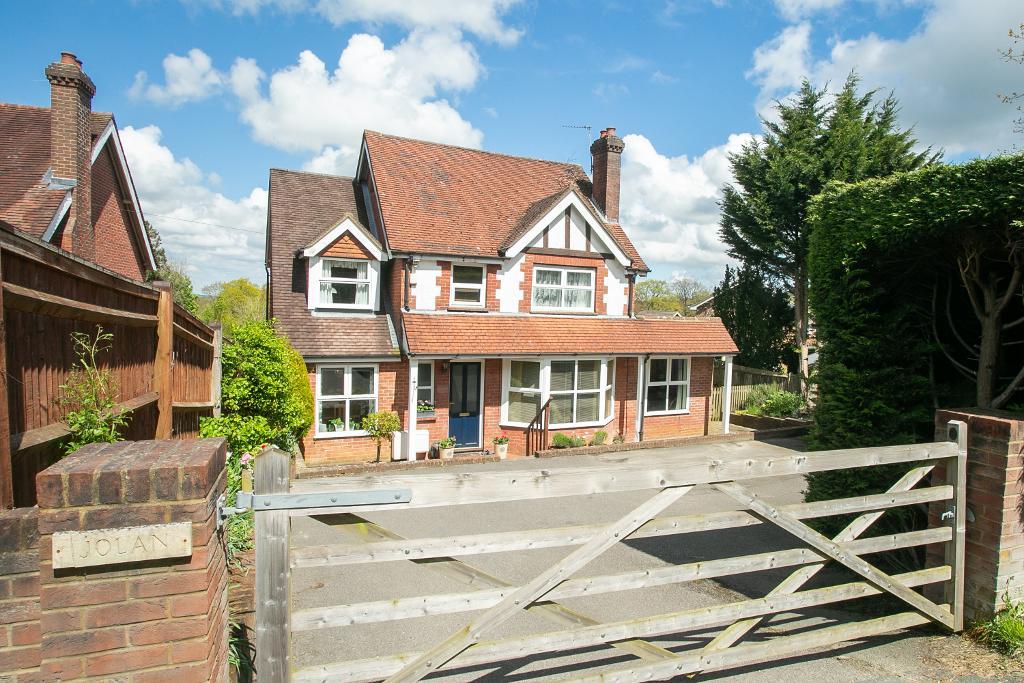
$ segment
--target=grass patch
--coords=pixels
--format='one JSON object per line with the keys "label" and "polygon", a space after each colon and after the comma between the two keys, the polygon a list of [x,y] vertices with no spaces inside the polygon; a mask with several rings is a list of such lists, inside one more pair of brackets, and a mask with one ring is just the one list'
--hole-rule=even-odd
{"label": "grass patch", "polygon": [[990,620],[976,626],[971,633],[978,641],[1003,654],[1011,656],[1017,656],[1024,655],[1024,602],[1013,603],[1004,597],[1003,607]]}

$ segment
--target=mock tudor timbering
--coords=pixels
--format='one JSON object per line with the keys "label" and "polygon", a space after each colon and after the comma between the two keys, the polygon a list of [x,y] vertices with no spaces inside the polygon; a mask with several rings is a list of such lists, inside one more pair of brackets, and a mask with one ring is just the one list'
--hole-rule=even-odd
{"label": "mock tudor timbering", "polygon": [[714,357],[736,354],[736,347],[719,319],[641,320],[632,316],[634,280],[650,271],[618,220],[620,159],[625,143],[609,127],[593,145],[594,182],[579,165],[516,157],[365,131],[355,178],[272,169],[270,176],[267,261],[270,278],[269,312],[304,357],[316,403],[313,429],[302,445],[307,464],[364,461],[375,456],[376,446],[361,429],[362,417],[373,411],[395,411],[402,423],[393,455],[407,459],[425,457],[431,443],[450,437],[464,450],[490,450],[494,437],[508,435],[511,454],[523,453],[527,423],[550,401],[552,430],[630,441],[707,434]]}

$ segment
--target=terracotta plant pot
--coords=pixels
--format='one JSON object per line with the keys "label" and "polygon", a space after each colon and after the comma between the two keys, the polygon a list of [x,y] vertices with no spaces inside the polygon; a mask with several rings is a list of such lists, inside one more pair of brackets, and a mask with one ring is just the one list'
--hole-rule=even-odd
{"label": "terracotta plant pot", "polygon": [[452,448],[443,448],[439,449],[440,451],[440,455],[441,459],[453,459],[455,450],[453,446]]}
{"label": "terracotta plant pot", "polygon": [[508,443],[502,444],[495,444],[496,453],[500,459],[506,459],[508,452]]}

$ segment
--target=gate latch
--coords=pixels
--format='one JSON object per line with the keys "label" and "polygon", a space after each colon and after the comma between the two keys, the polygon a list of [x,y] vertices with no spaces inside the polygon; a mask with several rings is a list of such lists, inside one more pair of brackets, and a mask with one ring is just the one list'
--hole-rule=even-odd
{"label": "gate latch", "polygon": [[955,504],[940,515],[940,521],[952,521],[955,517],[956,509]]}

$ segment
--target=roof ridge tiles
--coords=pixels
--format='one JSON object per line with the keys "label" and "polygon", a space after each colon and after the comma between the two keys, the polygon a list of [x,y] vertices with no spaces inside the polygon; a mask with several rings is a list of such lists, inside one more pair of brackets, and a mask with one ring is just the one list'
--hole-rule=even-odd
{"label": "roof ridge tiles", "polygon": [[324,177],[334,179],[348,181],[353,181],[355,180],[354,176],[350,176],[320,172],[290,169],[275,167],[269,167],[271,172],[277,172],[294,174],[299,175]]}
{"label": "roof ridge tiles", "polygon": [[365,128],[364,133],[369,133],[392,139],[460,150],[470,152],[521,160],[537,162],[578,169],[587,175],[581,164],[568,162],[563,162],[540,158],[499,152],[446,143],[437,142],[386,133]]}

